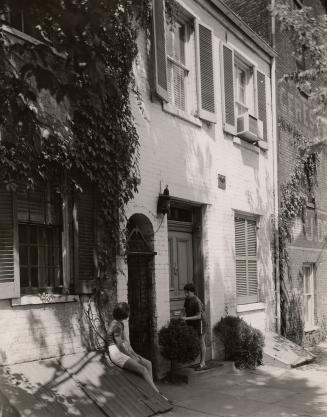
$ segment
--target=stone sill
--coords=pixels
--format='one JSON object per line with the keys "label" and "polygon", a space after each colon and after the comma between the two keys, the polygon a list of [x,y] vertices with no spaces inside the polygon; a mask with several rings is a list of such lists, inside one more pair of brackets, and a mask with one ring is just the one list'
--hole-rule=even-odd
{"label": "stone sill", "polygon": [[319,326],[312,325],[314,326],[308,326],[304,328],[304,332],[307,333],[315,331],[319,329]]}
{"label": "stone sill", "polygon": [[13,299],[12,298],[11,303],[12,307],[28,305],[43,305],[47,304],[66,303],[76,302],[80,300],[78,295],[65,295],[51,294],[47,294],[48,298],[49,299],[43,299],[38,295],[24,295],[19,298]]}
{"label": "stone sill", "polygon": [[170,114],[188,122],[189,122],[198,127],[202,127],[202,123],[201,120],[187,113],[186,112],[176,108],[176,107],[169,103],[163,102],[162,106],[163,110],[164,111]]}
{"label": "stone sill", "polygon": [[234,136],[233,139],[233,143],[242,147],[257,154],[261,153],[259,147],[254,144],[250,142],[248,142],[236,136]]}
{"label": "stone sill", "polygon": [[265,304],[261,302],[257,303],[253,303],[240,305],[237,305],[237,313],[250,312],[252,311],[265,310]]}

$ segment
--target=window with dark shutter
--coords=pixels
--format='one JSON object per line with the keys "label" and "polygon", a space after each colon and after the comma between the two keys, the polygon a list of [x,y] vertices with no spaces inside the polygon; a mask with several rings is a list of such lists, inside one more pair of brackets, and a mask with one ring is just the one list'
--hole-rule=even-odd
{"label": "window with dark shutter", "polygon": [[258,301],[257,265],[257,243],[256,220],[240,216],[235,216],[235,250],[236,272],[236,290],[237,300],[239,304],[244,304]]}
{"label": "window with dark shutter", "polygon": [[199,81],[198,85],[199,107],[199,114],[200,118],[211,122],[216,122],[215,99],[214,71],[213,54],[213,39],[212,30],[202,24],[198,24],[197,36],[198,40],[198,51],[197,55],[198,59],[198,77]]}
{"label": "window with dark shutter", "polygon": [[44,186],[37,186],[32,190],[28,190],[23,186],[18,187],[16,194],[18,227],[19,251],[20,283],[22,292],[27,293],[39,292],[42,289],[50,288],[53,290],[59,290],[63,286],[62,263],[62,246],[61,242],[62,228],[61,201],[59,194],[54,191],[48,184]]}
{"label": "window with dark shutter", "polygon": [[224,130],[232,134],[236,134],[235,117],[235,109],[234,86],[234,53],[232,49],[227,46],[228,45],[223,44],[222,48],[223,64],[223,69],[224,103]]}
{"label": "window with dark shutter", "polygon": [[265,79],[265,75],[259,71],[257,71],[257,83],[258,105],[258,117],[263,123],[263,140],[267,141],[267,124],[266,103],[266,92]]}
{"label": "window with dark shutter", "polygon": [[153,28],[154,42],[155,64],[155,79],[156,91],[159,97],[163,99],[168,102],[168,89],[167,70],[166,53],[165,22],[165,4],[164,0],[153,0]]}
{"label": "window with dark shutter", "polygon": [[16,298],[20,296],[18,268],[18,260],[15,254],[16,252],[15,248],[17,244],[16,237],[13,200],[12,193],[1,187],[0,190],[0,202],[1,200],[0,209],[0,299]]}

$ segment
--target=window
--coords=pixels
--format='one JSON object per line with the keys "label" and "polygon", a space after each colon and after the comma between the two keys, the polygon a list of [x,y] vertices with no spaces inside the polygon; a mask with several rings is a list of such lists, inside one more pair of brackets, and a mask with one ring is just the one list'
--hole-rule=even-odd
{"label": "window", "polygon": [[187,78],[189,74],[189,70],[186,65],[185,51],[187,32],[187,25],[184,23],[176,22],[166,26],[167,62],[168,84],[168,97],[170,102],[179,109],[184,110],[186,109],[186,99],[185,94]]}
{"label": "window", "polygon": [[222,62],[223,66],[222,70],[224,103],[223,111],[224,115],[224,130],[232,135],[236,135],[246,140],[253,142],[260,140],[267,140],[267,104],[266,83],[269,79],[265,74],[258,70],[257,66],[245,58],[241,53],[237,52],[228,44],[222,44]]}
{"label": "window", "polygon": [[22,294],[28,294],[39,293],[43,291],[59,293],[66,290],[88,293],[94,288],[94,280],[97,272],[96,265],[96,250],[97,226],[95,221],[96,207],[96,194],[90,184],[86,183],[82,185],[83,190],[62,196],[49,184],[38,185],[32,190],[27,190],[26,186],[19,186],[15,192],[7,191],[0,183],[0,299],[17,298]]}
{"label": "window", "polygon": [[315,283],[314,274],[314,264],[304,264],[303,269],[303,283],[304,305],[304,320],[305,328],[309,329],[313,327],[315,323],[314,315],[315,311],[315,304],[314,287]]}
{"label": "window", "polygon": [[236,110],[236,115],[241,115],[247,112],[256,117],[256,105],[254,85],[254,69],[250,66],[238,59],[235,59],[234,69],[235,73],[235,88],[236,98],[235,102]]}
{"label": "window", "polygon": [[158,97],[162,99],[164,104],[168,103],[169,107],[176,110],[177,115],[188,115],[195,116],[212,123],[216,123],[213,52],[213,36],[211,28],[200,23],[188,12],[176,4],[179,11],[177,21],[172,22],[166,17],[164,0],[155,0],[153,4],[153,10],[155,65],[155,89]]}
{"label": "window", "polygon": [[245,217],[238,215],[235,218],[235,251],[236,273],[236,295],[238,304],[244,304],[258,301],[257,265],[257,237],[256,235],[257,223],[255,218]]}
{"label": "window", "polygon": [[32,191],[28,191],[22,188],[18,188],[17,197],[18,233],[19,247],[20,271],[20,285],[23,292],[32,292],[39,291],[40,288],[57,288],[62,287],[63,283],[62,276],[62,266],[61,233],[62,228],[61,209],[61,204],[59,195],[51,191],[50,186],[42,188],[37,188]]}

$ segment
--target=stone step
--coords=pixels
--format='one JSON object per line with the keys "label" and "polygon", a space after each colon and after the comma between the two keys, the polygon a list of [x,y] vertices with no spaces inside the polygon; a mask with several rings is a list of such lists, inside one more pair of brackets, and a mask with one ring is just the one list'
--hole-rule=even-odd
{"label": "stone step", "polygon": [[235,367],[234,362],[230,361],[223,361],[211,360],[206,362],[206,369],[199,371],[195,369],[198,364],[191,366],[182,367],[175,369],[169,377],[177,382],[181,382],[188,383],[202,379],[214,372],[225,373],[234,373],[239,371]]}

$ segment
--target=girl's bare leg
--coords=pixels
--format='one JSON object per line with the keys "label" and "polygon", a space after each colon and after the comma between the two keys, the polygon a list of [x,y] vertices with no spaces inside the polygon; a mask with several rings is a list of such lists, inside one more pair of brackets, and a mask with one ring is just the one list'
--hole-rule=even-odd
{"label": "girl's bare leg", "polygon": [[125,369],[133,372],[138,374],[157,392],[159,392],[158,388],[155,385],[149,372],[147,368],[140,363],[135,360],[131,358],[129,358],[125,363],[123,367],[123,369]]}

